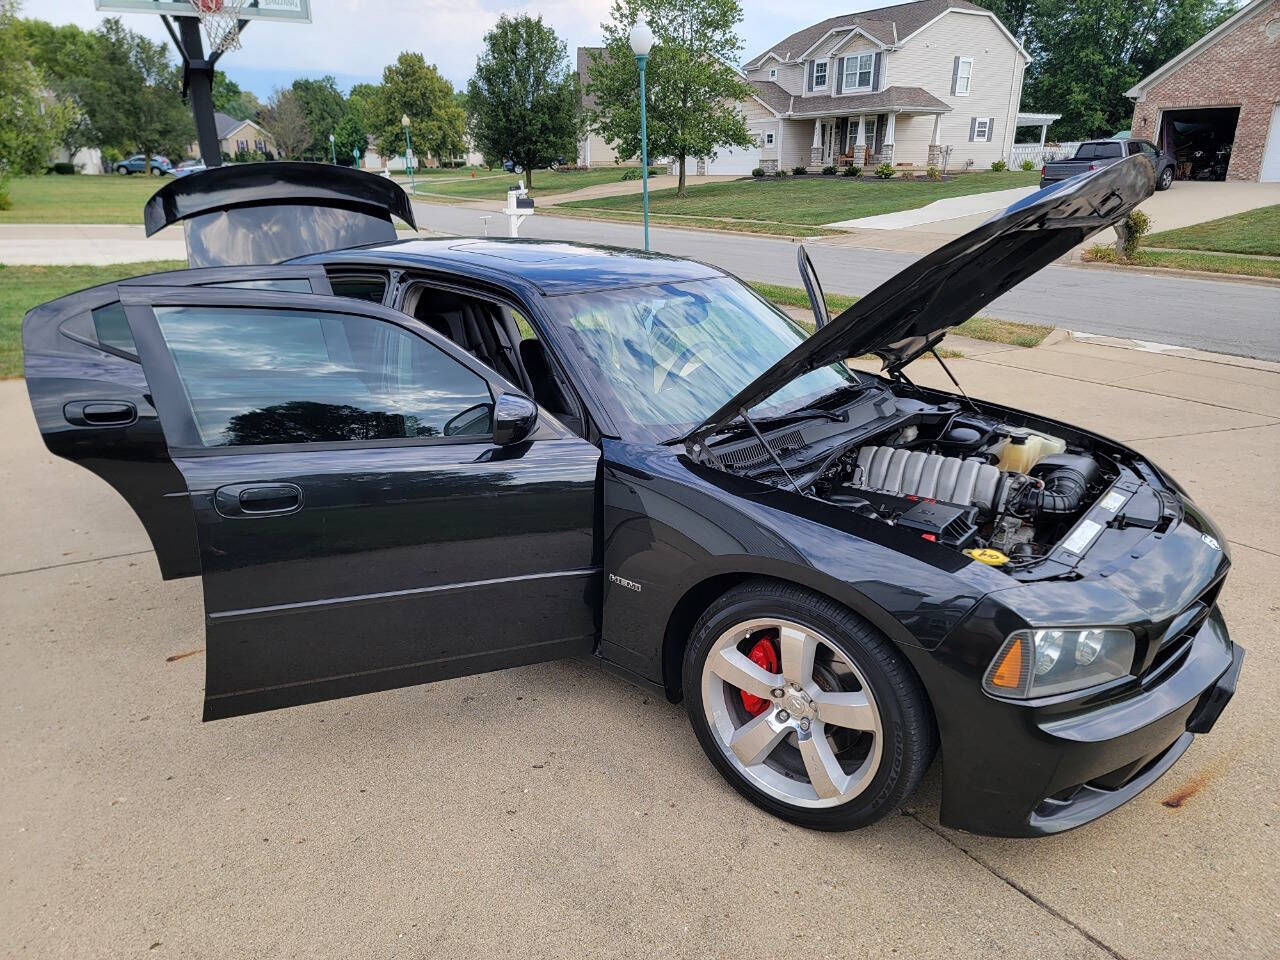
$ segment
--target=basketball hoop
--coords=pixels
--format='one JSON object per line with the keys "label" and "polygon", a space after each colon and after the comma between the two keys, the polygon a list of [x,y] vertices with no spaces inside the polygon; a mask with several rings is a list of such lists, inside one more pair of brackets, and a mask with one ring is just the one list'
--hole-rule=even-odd
{"label": "basketball hoop", "polygon": [[211,53],[218,53],[241,48],[239,27],[240,13],[247,0],[191,0],[191,5],[194,9],[204,29]]}

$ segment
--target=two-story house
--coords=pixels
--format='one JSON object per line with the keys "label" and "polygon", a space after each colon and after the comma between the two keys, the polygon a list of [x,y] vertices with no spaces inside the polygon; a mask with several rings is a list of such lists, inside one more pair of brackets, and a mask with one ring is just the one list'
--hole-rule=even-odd
{"label": "two-story house", "polygon": [[790,35],[744,65],[744,73],[756,96],[742,107],[760,142],[760,165],[767,170],[854,164],[865,167],[887,162],[897,166],[940,166],[943,148],[950,147],[948,169],[983,168],[1008,156],[1013,143],[1024,72],[1030,57],[992,12],[963,0],[918,0],[909,3],[830,18]]}

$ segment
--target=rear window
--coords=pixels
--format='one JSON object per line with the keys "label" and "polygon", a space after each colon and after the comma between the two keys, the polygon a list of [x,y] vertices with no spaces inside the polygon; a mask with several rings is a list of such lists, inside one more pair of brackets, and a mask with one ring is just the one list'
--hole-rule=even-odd
{"label": "rear window", "polygon": [[1101,142],[1099,143],[1083,143],[1078,147],[1075,159],[1087,160],[1117,158],[1123,156],[1123,144],[1116,142]]}

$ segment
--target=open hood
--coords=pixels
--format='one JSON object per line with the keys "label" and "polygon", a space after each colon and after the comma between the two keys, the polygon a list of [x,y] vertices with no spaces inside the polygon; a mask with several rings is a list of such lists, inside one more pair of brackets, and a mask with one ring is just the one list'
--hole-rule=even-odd
{"label": "open hood", "polygon": [[190,267],[277,263],[301,255],[396,239],[392,214],[416,229],[411,203],[403,190],[389,179],[359,170],[330,164],[295,162],[270,162],[224,165],[168,182],[144,205],[144,220],[147,237],[176,222],[184,221]]}
{"label": "open hood", "polygon": [[997,214],[977,228],[913,263],[830,321],[749,384],[685,437],[687,441],[713,434],[793,380],[817,368],[869,353],[881,356],[887,370],[897,369],[937,344],[948,329],[974,316],[982,307],[1102,229],[1121,220],[1154,191],[1155,171],[1146,157],[1134,156],[1092,173],[1048,186]]}

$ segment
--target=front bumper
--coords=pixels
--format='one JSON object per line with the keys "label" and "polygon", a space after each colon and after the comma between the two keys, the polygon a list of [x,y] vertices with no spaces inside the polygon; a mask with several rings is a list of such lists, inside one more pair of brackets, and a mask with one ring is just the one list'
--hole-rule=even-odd
{"label": "front bumper", "polygon": [[1063,703],[1059,697],[1046,704],[990,700],[983,711],[987,721],[944,740],[942,824],[955,828],[995,836],[1027,837],[1057,833],[1088,823],[1130,800],[1164,774],[1188,748],[1195,734],[1209,731],[1234,692],[1245,651],[1231,641],[1220,613],[1215,606],[1178,658],[1146,685],[1125,690],[1121,695]]}

